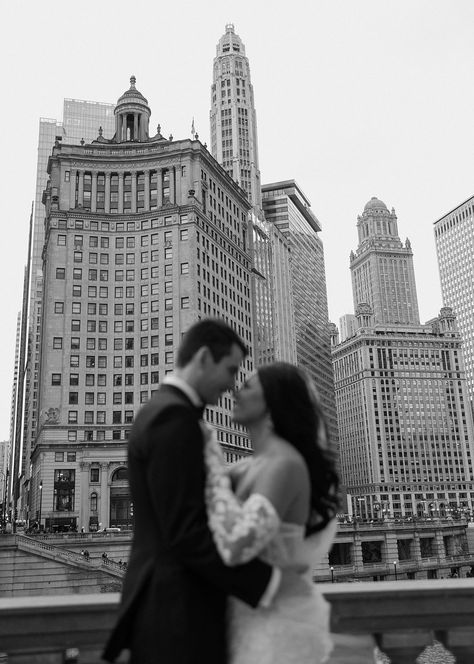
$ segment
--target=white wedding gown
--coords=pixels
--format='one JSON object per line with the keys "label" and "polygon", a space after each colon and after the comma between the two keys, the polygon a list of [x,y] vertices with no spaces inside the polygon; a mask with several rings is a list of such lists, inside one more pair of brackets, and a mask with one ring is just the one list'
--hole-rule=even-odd
{"label": "white wedding gown", "polygon": [[[281,522],[272,505],[264,496],[253,494],[242,504],[232,491],[217,441],[210,435],[206,443],[205,456],[207,471],[206,501],[210,528],[220,554],[227,565],[239,564],[258,557],[280,568],[306,567],[308,571],[300,577],[300,582],[293,588],[287,584],[276,595],[269,608],[252,608],[234,597],[229,599],[229,621],[228,626],[229,664],[321,664],[327,660],[332,648],[329,630],[330,607],[311,577],[312,568],[328,553],[335,535],[336,525],[335,519],[323,530],[305,539],[303,525]],[[301,592],[301,581],[306,585],[305,592]]]}

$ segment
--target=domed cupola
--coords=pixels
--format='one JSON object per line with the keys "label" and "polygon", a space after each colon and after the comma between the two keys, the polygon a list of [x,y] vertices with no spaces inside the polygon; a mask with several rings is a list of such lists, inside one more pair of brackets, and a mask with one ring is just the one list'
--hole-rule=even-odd
{"label": "domed cupola", "polygon": [[135,76],[131,76],[130,81],[130,88],[119,98],[115,109],[116,127],[115,142],[120,143],[130,141],[147,141],[149,136],[149,121],[151,113],[147,100],[135,87],[136,80]]}
{"label": "domed cupola", "polygon": [[364,212],[368,212],[377,211],[375,212],[384,211],[388,211],[386,204],[382,201],[375,197],[372,197],[366,204],[364,208]]}

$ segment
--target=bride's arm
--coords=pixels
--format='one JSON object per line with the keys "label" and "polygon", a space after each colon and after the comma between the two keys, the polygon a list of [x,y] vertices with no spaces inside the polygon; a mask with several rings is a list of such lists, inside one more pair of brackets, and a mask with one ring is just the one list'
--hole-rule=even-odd
{"label": "bride's arm", "polygon": [[280,524],[280,518],[274,504],[279,499],[269,478],[260,482],[263,491],[258,490],[258,482],[254,493],[244,502],[240,502],[233,492],[229,475],[226,470],[219,445],[213,438],[206,441],[205,458],[207,472],[206,487],[206,501],[208,516],[208,521],[215,543],[222,558],[227,565],[234,565],[246,562],[257,556],[265,547],[278,531]]}

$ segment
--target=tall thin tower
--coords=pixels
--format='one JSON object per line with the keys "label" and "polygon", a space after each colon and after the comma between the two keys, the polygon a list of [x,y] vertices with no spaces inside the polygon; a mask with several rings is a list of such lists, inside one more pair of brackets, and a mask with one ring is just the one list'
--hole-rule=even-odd
{"label": "tall thin tower", "polygon": [[261,209],[261,191],[258,152],[256,115],[253,90],[251,82],[249,62],[245,54],[245,47],[239,36],[235,33],[233,24],[227,24],[225,33],[218,42],[213,67],[213,82],[211,90],[211,109],[210,114],[212,155],[247,193],[250,201],[254,208]]}
{"label": "tall thin tower", "polygon": [[354,305],[355,311],[360,303],[365,303],[371,306],[376,324],[404,324],[419,325],[419,315],[411,244],[407,238],[404,246],[398,235],[397,218],[393,207],[390,213],[385,203],[373,196],[365,206],[364,210],[357,223],[359,245],[355,254],[351,252],[351,265]]}

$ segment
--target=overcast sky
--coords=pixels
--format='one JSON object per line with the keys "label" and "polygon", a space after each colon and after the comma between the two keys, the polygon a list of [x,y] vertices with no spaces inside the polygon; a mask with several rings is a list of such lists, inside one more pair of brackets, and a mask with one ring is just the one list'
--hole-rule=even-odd
{"label": "overcast sky", "polygon": [[113,102],[129,87],[130,74],[137,76],[137,88],[149,99],[152,129],[160,122],[165,137],[171,132],[176,139],[189,137],[193,117],[201,140],[209,142],[210,89],[216,44],[230,21],[244,42],[250,63],[257,113],[261,183],[294,178],[303,189],[323,227],[330,317],[333,321],[353,310],[348,253],[357,246],[356,220],[368,200],[375,195],[397,211],[400,239],[410,238],[414,254],[421,318],[425,321],[439,312],[441,300],[432,222],[474,194],[474,2],[470,0],[307,0],[261,2],[257,0],[156,2],[112,0],[69,2],[27,0],[3,3],[0,60],[3,70],[0,114],[2,138],[0,218],[4,230],[0,261],[3,305],[0,338],[2,369],[0,377],[0,440],[9,436],[17,311],[21,308],[23,269],[26,261],[29,213],[34,196],[39,117],[62,119],[63,97]]}

